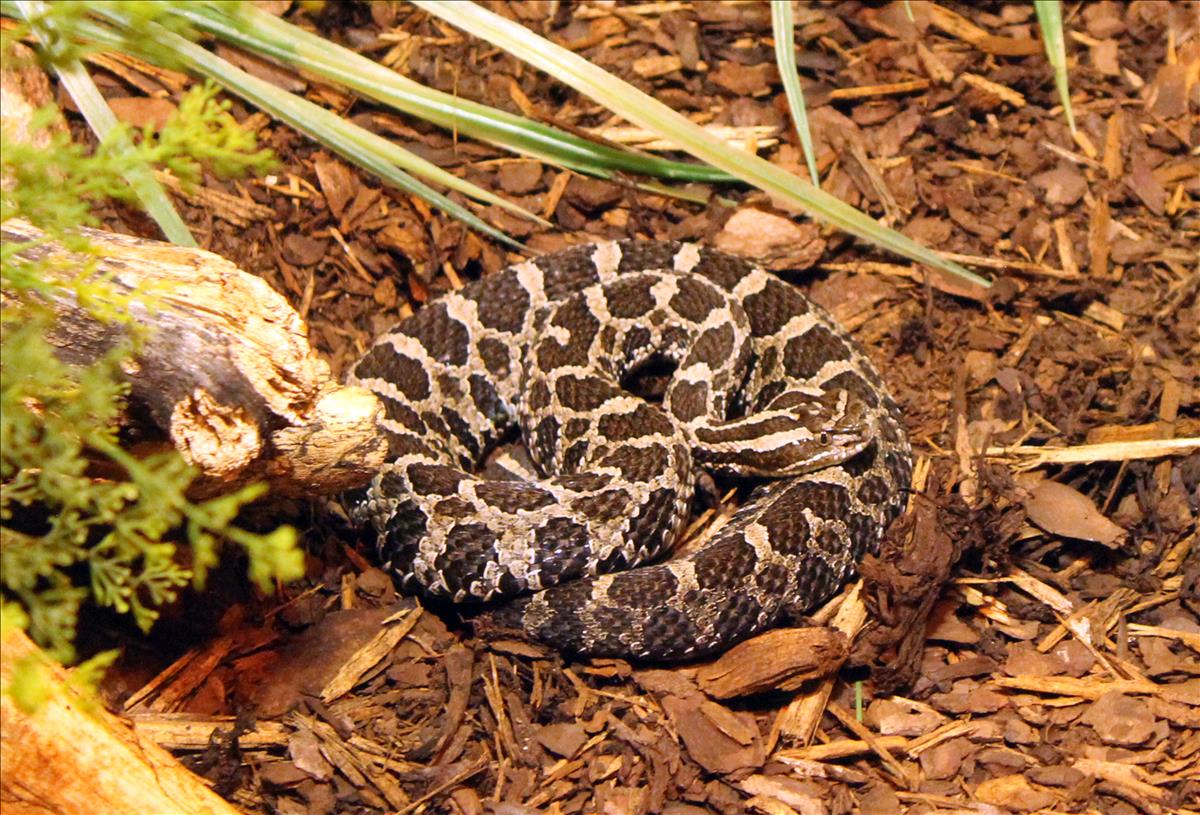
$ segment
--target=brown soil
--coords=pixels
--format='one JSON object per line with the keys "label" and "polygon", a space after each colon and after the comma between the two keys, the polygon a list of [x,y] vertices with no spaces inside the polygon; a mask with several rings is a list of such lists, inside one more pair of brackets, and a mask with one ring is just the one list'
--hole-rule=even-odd
{"label": "brown soil", "polygon": [[[714,690],[712,669],[569,660],[526,644],[475,640],[454,611],[403,600],[322,505],[310,517],[310,578],[275,597],[225,602],[216,614],[179,610],[150,654],[142,643],[109,678],[111,698],[248,812],[654,813],[1037,812],[1169,813],[1200,810],[1200,556],[1196,544],[1200,456],[1140,455],[1156,441],[1200,436],[1197,110],[1200,45],[1195,4],[1142,2],[1065,6],[1078,137],[1069,134],[1029,3],[960,8],[970,27],[926,4],[873,6],[852,2],[798,8],[797,41],[824,188],[932,247],[961,255],[996,282],[985,297],[783,211],[744,186],[690,189],[734,200],[705,206],[568,173],[445,133],[258,62],[244,64],[555,222],[547,231],[490,208],[482,214],[539,252],[598,238],[689,239],[762,256],[833,311],[870,350],[904,409],[919,459],[910,510],[864,570],[868,619],[845,668],[826,679],[777,683],[740,698]],[[309,322],[313,342],[341,372],[381,329],[447,287],[496,270],[519,257],[355,170],[262,113],[234,110],[282,160],[274,178],[206,185],[237,199],[181,204],[201,243],[270,281]],[[635,6],[524,2],[496,7],[707,124],[769,128],[756,136],[762,156],[805,175],[773,60],[768,5],[673,2]],[[607,112],[508,56],[406,7],[329,4],[316,19],[296,10],[291,18],[436,87],[571,128],[611,127]],[[155,115],[154,77],[99,73],[117,112],[133,120]],[[111,211],[112,228],[153,236],[152,227],[129,210]],[[1048,448],[1079,448],[1073,464],[1038,456]],[[185,629],[195,644],[183,653],[165,641]],[[288,507],[268,506],[265,524]]]}

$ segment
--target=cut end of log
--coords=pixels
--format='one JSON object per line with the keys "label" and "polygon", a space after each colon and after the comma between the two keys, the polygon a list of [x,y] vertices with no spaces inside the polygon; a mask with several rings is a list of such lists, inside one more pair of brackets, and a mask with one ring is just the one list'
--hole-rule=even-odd
{"label": "cut end of log", "polygon": [[338,492],[365,484],[384,463],[387,453],[387,442],[377,429],[382,407],[377,397],[365,388],[354,386],[332,386],[316,402],[310,417],[304,425],[281,429],[272,435],[271,443],[278,455],[268,464],[267,473],[274,489],[282,494],[297,495]]}
{"label": "cut end of log", "polygon": [[[66,670],[50,662],[21,630],[15,628],[5,634],[0,652],[0,680],[6,688],[0,695],[0,750],[5,758],[0,779],[0,798],[4,812],[48,812],[64,815],[174,813],[181,815],[237,815],[237,811],[162,748],[134,732],[128,725],[85,699],[69,680]],[[7,688],[14,672],[25,659],[45,664],[46,697],[32,716],[18,708]]]}
{"label": "cut end of log", "polygon": [[205,389],[195,388],[191,394],[176,403],[172,411],[169,430],[172,442],[188,462],[210,477],[217,479],[235,477],[250,464],[262,449],[261,436],[253,420],[244,409],[219,404]]}

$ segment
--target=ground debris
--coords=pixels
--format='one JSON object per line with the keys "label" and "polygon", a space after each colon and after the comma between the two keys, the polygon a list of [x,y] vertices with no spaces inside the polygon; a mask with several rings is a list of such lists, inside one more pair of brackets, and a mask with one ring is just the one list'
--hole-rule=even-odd
{"label": "ground debris", "polygon": [[[703,665],[659,666],[571,659],[519,641],[473,639],[460,621],[471,612],[399,599],[362,542],[332,521],[308,522],[309,580],[268,600],[241,595],[223,620],[190,606],[165,621],[160,654],[132,646],[105,686],[143,731],[206,771],[245,813],[702,813],[1197,812],[1200,700],[1200,376],[1194,359],[1200,303],[1195,264],[1198,175],[1191,150],[1199,37],[1182,4],[1089,2],[1066,21],[1078,135],[1068,132],[1029,6],[947,7],[898,3],[798,7],[798,59],[812,119],[822,189],[996,280],[987,297],[867,247],[739,186],[690,185],[681,199],[617,179],[588,178],[355,102],[360,122],[554,223],[553,230],[490,206],[479,213],[539,252],[600,238],[684,238],[752,255],[813,293],[863,342],[902,407],[918,459],[909,510],[862,569],[863,584],[794,624],[750,641]],[[263,277],[307,318],[311,342],[341,374],[376,335],[432,297],[521,259],[404,193],[381,184],[237,103],[231,110],[280,155],[273,178],[229,183],[210,178],[179,205],[208,247]],[[808,178],[773,60],[766,3],[498,3],[495,8],[662,99],[695,121]],[[296,5],[290,16],[435,88],[596,135],[631,136],[594,103],[409,6]],[[346,110],[349,97],[264,64],[248,67]],[[100,211],[114,228],[134,229],[126,208]],[[129,97],[128,81],[97,67],[116,96]],[[123,102],[127,116],[155,115],[161,104]]]}

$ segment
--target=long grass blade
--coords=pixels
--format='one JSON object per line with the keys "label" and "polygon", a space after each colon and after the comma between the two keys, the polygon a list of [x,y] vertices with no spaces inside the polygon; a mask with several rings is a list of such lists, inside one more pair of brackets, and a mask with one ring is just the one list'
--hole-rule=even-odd
{"label": "long grass blade", "polygon": [[[131,153],[136,149],[119,127],[115,116],[82,64],[75,59],[65,64],[53,66],[63,86],[77,106],[99,141],[108,140],[119,153]],[[146,212],[159,226],[167,240],[179,246],[197,247],[197,243],[171,201],[168,194],[155,178],[151,167],[139,162],[129,164],[123,175]],[[32,0],[16,0],[12,8],[38,33],[43,3]]]}
{"label": "long grass blade", "polygon": [[236,16],[227,15],[222,9],[201,4],[180,6],[175,12],[187,18],[193,25],[224,40],[346,86],[365,97],[448,129],[531,157],[591,175],[611,178],[614,172],[643,174],[670,180],[716,182],[733,180],[728,174],[707,165],[691,164],[649,156],[600,144],[534,120],[428,88],[384,66],[248,4],[239,8]]}
{"label": "long grass blade", "polygon": [[[82,64],[77,61],[53,68],[99,141],[114,141],[118,152],[133,152],[134,147],[125,134],[119,130],[117,120]],[[197,242],[174,206],[166,190],[156,179],[151,166],[140,162],[128,165],[123,174],[145,211],[158,225],[168,242],[185,247],[198,247]]]}
{"label": "long grass blade", "polygon": [[949,273],[981,287],[990,287],[989,281],[940,256],[906,236],[882,226],[848,204],[756,156],[733,149],[692,122],[636,88],[616,78],[586,60],[515,23],[470,2],[447,2],[443,0],[412,0],[416,6],[523,59],[597,101],[630,122],[670,139],[693,155],[740,178],[774,196],[793,202],[834,226],[912,260]]}
{"label": "long grass blade", "polygon": [[[214,54],[182,37],[160,28],[158,32],[158,44],[169,48],[184,67],[206,77],[324,145],[350,162],[360,166],[401,190],[419,197],[470,226],[515,248],[524,248],[505,233],[486,223],[472,212],[409,174],[406,170],[418,169],[424,175],[480,199],[512,209],[515,205],[450,174],[433,164],[307,100],[284,91],[239,69]],[[101,25],[80,23],[80,34],[99,42],[111,43],[112,34]],[[121,15],[110,9],[97,9],[109,20],[118,26],[122,23]],[[535,220],[542,220],[518,207],[519,212]]]}
{"label": "long grass blade", "polygon": [[799,82],[795,57],[794,32],[794,16],[790,0],[771,0],[772,24],[776,58],[793,121],[797,130],[812,183],[815,187],[820,184],[803,91]]}
{"label": "long grass blade", "polygon": [[1061,5],[1060,0],[1035,0],[1034,4],[1048,59],[1054,70],[1055,81],[1064,110],[1070,132],[1074,135],[1076,128],[1069,88],[1069,81],[1065,50],[1065,40],[1063,31]]}

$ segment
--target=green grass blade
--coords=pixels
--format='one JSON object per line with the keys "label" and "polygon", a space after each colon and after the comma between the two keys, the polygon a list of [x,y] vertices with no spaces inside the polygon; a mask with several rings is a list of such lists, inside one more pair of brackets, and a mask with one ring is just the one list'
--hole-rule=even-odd
{"label": "green grass blade", "polygon": [[[135,149],[120,129],[115,116],[82,64],[75,59],[61,66],[53,66],[64,88],[74,101],[99,141],[109,140],[117,152],[128,153]],[[123,174],[146,212],[159,226],[167,240],[179,246],[197,247],[197,243],[175,208],[166,191],[154,177],[152,167],[137,161],[130,164]],[[10,8],[38,32],[42,3],[31,0],[17,0]]]}
{"label": "green grass blade", "polygon": [[1035,0],[1034,4],[1048,59],[1053,68],[1056,83],[1070,132],[1074,134],[1076,129],[1069,89],[1069,81],[1065,50],[1065,41],[1062,22],[1061,3],[1057,0]]}
{"label": "green grass blade", "polygon": [[[414,171],[485,201],[515,206],[494,195],[450,174],[433,164],[307,100],[284,91],[239,69],[214,54],[182,37],[160,28],[157,44],[168,47],[187,69],[210,78],[232,93],[239,96],[324,145],[350,162],[371,172],[397,188],[419,197],[470,226],[515,248],[524,248],[505,233],[488,224],[469,210],[410,175],[406,170]],[[102,25],[80,24],[80,34],[101,42],[111,41],[111,35]],[[110,9],[97,9],[109,20],[120,26],[121,16]]]}
{"label": "green grass blade", "polygon": [[[512,209],[515,205],[450,174],[379,136],[357,126],[320,106],[278,88],[241,71],[180,37],[178,46],[192,67],[273,116],[310,136],[352,163],[362,167],[405,192],[416,195],[455,218],[516,248],[521,246],[505,233],[489,225],[469,210],[413,177],[409,172],[415,172],[482,200]],[[517,207],[518,212],[536,220],[535,216]]]}
{"label": "green grass blade", "polygon": [[819,178],[803,92],[799,82],[795,57],[794,32],[794,16],[790,0],[770,0],[773,34],[776,58],[792,117],[799,136],[813,186],[819,186]]}
{"label": "green grass blade", "polygon": [[670,139],[693,155],[777,197],[793,202],[834,226],[912,260],[951,273],[975,285],[990,287],[989,281],[940,256],[905,235],[885,227],[848,204],[756,156],[733,149],[691,121],[632,86],[616,78],[581,57],[542,38],[517,23],[504,18],[470,2],[447,2],[443,0],[413,0],[415,5],[496,46],[501,47],[601,103],[630,122]]}
{"label": "green grass blade", "polygon": [[[547,227],[552,225],[525,209],[503,198],[466,181],[384,139],[380,140],[393,147],[386,150],[380,143],[375,146],[385,150],[384,158],[395,162],[404,169],[481,201],[495,205]],[[244,26],[222,14],[220,9],[198,5],[194,7],[180,6],[176,12],[197,26],[226,40],[274,56],[279,41],[268,37],[249,38],[243,35]],[[239,15],[259,15],[269,21],[276,21],[274,17],[248,4],[237,8]],[[357,65],[355,70],[345,72],[362,82],[364,65]],[[297,27],[278,21],[294,31],[308,34]],[[383,68],[370,60],[361,59],[367,65]],[[315,35],[307,35],[320,42],[326,42]],[[309,67],[296,61],[291,61],[299,67]],[[256,48],[248,43],[255,43],[264,47]],[[205,12],[215,15],[211,18]],[[369,79],[365,84],[371,86]],[[283,42],[289,42],[285,36]]]}
{"label": "green grass blade", "polygon": [[611,177],[616,172],[644,174],[670,180],[713,182],[734,180],[726,173],[709,166],[662,159],[600,144],[548,125],[426,87],[382,65],[249,5],[241,7],[236,18],[207,5],[183,6],[175,12],[185,17],[196,27],[246,49],[265,55],[345,86],[366,97],[455,132],[495,144],[515,152],[592,175]]}
{"label": "green grass blade", "polygon": [[[53,67],[61,82],[100,141],[115,141],[114,147],[120,152],[132,152],[134,148],[124,132],[119,130],[117,120],[82,64],[73,61],[65,65]],[[151,165],[139,162],[128,165],[123,174],[147,214],[157,223],[167,240],[179,246],[198,247],[197,242],[175,208],[168,194],[155,177]]]}

